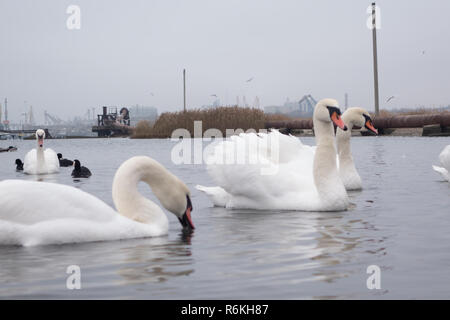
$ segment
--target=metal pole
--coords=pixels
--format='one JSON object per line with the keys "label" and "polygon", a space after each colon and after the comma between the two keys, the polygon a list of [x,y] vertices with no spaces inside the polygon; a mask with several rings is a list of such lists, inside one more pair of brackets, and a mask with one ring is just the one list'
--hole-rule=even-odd
{"label": "metal pole", "polygon": [[183,87],[184,103],[184,112],[186,112],[186,84],[185,77],[186,71],[187,70],[183,69]]}
{"label": "metal pole", "polygon": [[8,114],[7,103],[7,99],[6,97],[4,101],[5,107],[5,121],[8,121]]}
{"label": "metal pole", "polygon": [[374,86],[375,108],[375,114],[379,116],[379,98],[378,77],[378,72],[377,51],[376,26],[376,6],[375,2],[373,3],[372,4],[372,25],[373,47],[373,56],[374,78]]}

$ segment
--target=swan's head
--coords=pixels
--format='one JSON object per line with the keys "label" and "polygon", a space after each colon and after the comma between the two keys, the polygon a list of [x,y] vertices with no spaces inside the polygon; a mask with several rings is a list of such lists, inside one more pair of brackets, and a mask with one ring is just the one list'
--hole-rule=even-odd
{"label": "swan's head", "polygon": [[165,169],[167,173],[167,177],[164,179],[165,185],[163,186],[158,186],[152,183],[152,189],[164,207],[175,215],[178,219],[183,228],[189,231],[195,229],[195,227],[192,220],[191,213],[193,209],[190,192],[187,186],[177,177]]}
{"label": "swan's head", "polygon": [[35,134],[36,138],[38,142],[38,146],[41,148],[43,147],[43,143],[45,138],[45,131],[41,129],[38,129]]}
{"label": "swan's head", "polygon": [[194,225],[191,218],[191,213],[193,209],[192,203],[189,194],[186,194],[186,205],[185,210],[181,215],[177,215],[178,219],[185,230],[186,229],[191,229],[189,230],[195,229]]}
{"label": "swan's head", "polygon": [[141,156],[143,157],[135,157],[127,161],[135,161],[135,165],[140,165],[145,171],[142,179],[149,184],[153,192],[159,200],[163,207],[174,214],[177,217],[183,228],[189,231],[195,229],[191,216],[193,208],[190,191],[186,184],[160,164],[160,163],[149,157]]}
{"label": "swan's head", "polygon": [[120,166],[115,175],[113,183],[113,199],[117,209],[120,213],[133,218],[136,216],[136,211],[143,210],[149,210],[149,212],[142,211],[141,221],[147,220],[146,216],[151,218],[155,213],[155,204],[150,205],[140,202],[136,187],[140,180],[147,183],[164,208],[173,213],[178,219],[184,228],[191,230],[195,228],[191,217],[191,213],[193,209],[190,192],[187,186],[177,177],[169,171],[157,161],[147,156],[136,156],[127,160]]}
{"label": "swan's head", "polygon": [[314,119],[324,122],[333,122],[337,126],[343,130],[347,130],[347,128],[343,121],[341,117],[341,112],[338,105],[337,101],[333,99],[322,99],[316,104],[314,111]]}
{"label": "swan's head", "polygon": [[365,109],[357,107],[352,107],[354,108],[350,108],[344,112],[343,117],[346,124],[349,125],[351,124],[351,127],[356,126],[363,128],[363,127],[375,134],[379,134],[377,130],[374,126],[372,119],[369,113]]}

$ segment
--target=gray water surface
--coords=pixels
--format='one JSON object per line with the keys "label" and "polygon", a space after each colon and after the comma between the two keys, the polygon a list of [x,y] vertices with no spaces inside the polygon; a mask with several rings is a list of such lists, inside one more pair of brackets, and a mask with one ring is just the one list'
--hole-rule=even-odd
{"label": "gray water surface", "polygon": [[[187,184],[191,191],[194,208],[192,216],[196,229],[192,235],[183,234],[177,218],[168,212],[170,224],[169,234],[165,237],[104,242],[30,247],[0,247],[0,298],[20,298],[195,299],[303,299],[336,298],[343,299],[450,298],[450,185],[431,169],[431,164],[438,164],[438,154],[450,142],[450,138],[393,137],[356,137],[351,140],[355,162],[364,184],[364,190],[349,193],[352,205],[348,211],[323,213],[234,210],[213,207],[207,198],[193,187],[197,184],[214,186],[203,165],[174,165],[169,158],[175,142],[168,140],[94,139],[66,140],[47,140],[46,145],[70,159],[77,158],[94,173],[91,178],[75,181],[70,177],[71,168],[62,168],[59,174],[40,177],[40,179],[74,186],[94,195],[112,206],[111,185],[115,171],[123,161],[134,155],[148,155],[159,161]],[[38,179],[15,172],[14,159],[23,157],[35,145],[35,141],[0,141],[0,148],[13,144],[19,147],[19,152],[0,153],[0,179]],[[82,290],[66,289],[66,268],[70,265],[80,265]],[[381,289],[369,290],[366,285],[368,265],[378,265],[381,269]],[[140,190],[156,202],[148,187],[140,185]],[[314,138],[300,138],[306,144],[314,144]]]}

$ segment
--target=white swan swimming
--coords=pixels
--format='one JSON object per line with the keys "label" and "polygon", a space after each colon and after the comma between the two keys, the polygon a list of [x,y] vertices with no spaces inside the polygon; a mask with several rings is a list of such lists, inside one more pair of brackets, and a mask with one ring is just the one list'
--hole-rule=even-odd
{"label": "white swan swimming", "polygon": [[45,136],[45,131],[41,129],[38,129],[35,134],[37,141],[37,148],[29,151],[26,155],[24,161],[24,173],[31,174],[44,174],[59,173],[59,161],[56,153],[52,149],[48,148],[45,151],[43,147]]}
{"label": "white swan swimming", "polygon": [[375,128],[369,113],[365,109],[354,107],[346,110],[342,115],[342,119],[348,128],[346,131],[337,128],[336,137],[339,165],[339,173],[346,190],[358,190],[362,189],[362,184],[361,179],[355,167],[351,151],[350,143],[351,131],[354,126],[363,127],[377,135],[378,131]]}
{"label": "white swan swimming", "polygon": [[[356,126],[369,130],[375,134],[379,134],[375,128],[369,113],[365,109],[354,107],[348,109],[343,113],[342,118],[349,130],[344,130],[337,128],[336,136],[337,142],[338,158],[337,156],[339,173],[346,190],[357,190],[362,189],[361,179],[355,167],[352,156],[350,147],[351,129]],[[296,160],[298,166],[306,167],[309,165],[311,174],[312,172],[314,155],[316,147],[312,147],[300,144],[297,138],[280,135],[277,131],[273,131],[268,135],[279,135],[279,143],[285,147],[285,152],[290,154],[291,156],[296,155],[301,158],[301,164]],[[197,189],[204,192],[208,195],[215,206],[225,207],[231,197],[222,187],[207,187],[198,185]],[[308,174],[308,172],[303,172],[303,182]],[[297,153],[293,153],[292,150],[302,150]],[[310,173],[311,182],[313,183],[313,177]]]}
{"label": "white swan swimming", "polygon": [[447,145],[440,154],[439,157],[442,167],[435,166],[433,165],[432,167],[435,171],[440,173],[449,183],[450,181],[450,145]]}
{"label": "white swan swimming", "polygon": [[113,183],[112,192],[113,200],[118,212],[94,196],[71,186],[43,182],[16,180],[7,180],[0,182],[0,245],[21,245],[25,246],[113,240],[166,235],[168,231],[168,218],[159,206],[143,196],[138,192],[137,187],[140,181],[147,183],[165,208],[176,215],[184,228],[194,229],[191,217],[192,206],[189,190],[185,184],[156,161],[148,157],[138,156],[125,161],[116,172]]}
{"label": "white swan swimming", "polygon": [[[325,99],[318,102],[315,107],[313,119],[316,136],[317,147],[304,146],[299,139],[281,134],[277,131],[273,131],[267,134],[256,134],[248,133],[233,137],[228,141],[221,142],[215,147],[214,152],[208,160],[208,172],[220,187],[211,187],[197,186],[198,189],[206,193],[216,206],[224,206],[230,208],[244,208],[262,210],[336,211],[346,210],[349,204],[347,193],[339,175],[336,163],[336,154],[333,122],[344,130],[346,128],[341,118],[337,102],[332,99]],[[261,160],[257,163],[235,164],[220,164],[219,159],[226,159],[247,158],[255,154]],[[271,164],[276,168],[276,172],[263,174],[264,164]],[[270,140],[279,142],[272,146]],[[273,154],[278,154],[277,159],[272,158]]]}

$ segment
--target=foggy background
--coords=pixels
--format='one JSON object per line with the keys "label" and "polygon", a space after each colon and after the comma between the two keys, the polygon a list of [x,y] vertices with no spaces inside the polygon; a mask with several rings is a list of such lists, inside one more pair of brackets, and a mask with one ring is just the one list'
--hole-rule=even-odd
{"label": "foggy background", "polygon": [[[345,93],[349,94],[349,106],[361,106],[373,111],[372,37],[366,23],[370,15],[365,11],[372,1],[351,0],[345,1],[320,0],[316,1],[223,0],[219,1],[182,0],[114,1],[101,0],[41,1],[18,1],[0,0],[0,103],[4,106],[4,97],[8,98],[9,119],[17,123],[20,115],[32,105],[37,122],[42,122],[44,109],[63,118],[85,113],[88,108],[106,105],[125,106],[137,104],[157,107],[159,112],[181,110],[183,105],[182,84],[182,69],[187,69],[187,108],[194,108],[213,103],[215,93],[223,104],[235,104],[237,95],[245,95],[250,105],[258,95],[261,107],[283,104],[288,96],[292,102],[309,93],[318,100],[327,97],[336,98],[343,107]],[[396,1],[378,0],[381,13],[381,28],[378,33],[380,108],[432,106],[450,105],[450,36],[450,2],[446,0],[416,1]],[[67,6],[74,4],[81,8],[81,30],[70,30],[66,28]],[[396,98],[386,103],[393,94]]]}

